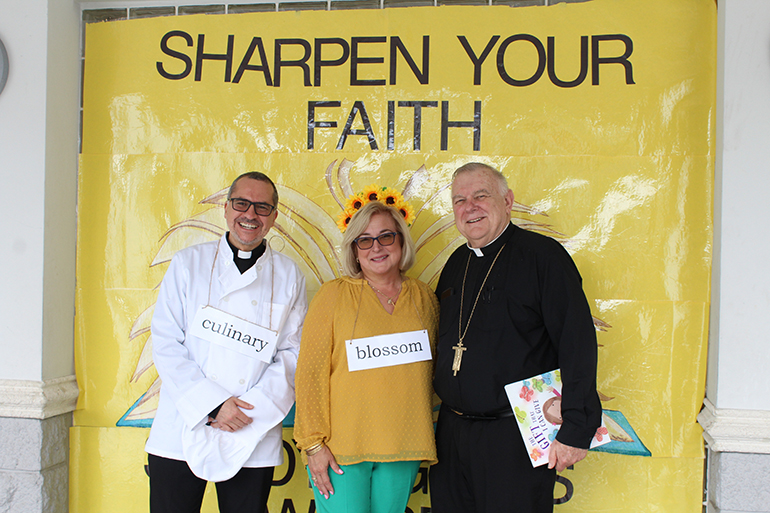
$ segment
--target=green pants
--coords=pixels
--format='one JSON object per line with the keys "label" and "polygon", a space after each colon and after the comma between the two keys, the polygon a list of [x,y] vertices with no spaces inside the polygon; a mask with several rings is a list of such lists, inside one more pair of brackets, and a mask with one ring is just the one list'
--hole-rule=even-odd
{"label": "green pants", "polygon": [[334,493],[326,500],[313,485],[317,513],[404,513],[420,466],[421,461],[400,461],[398,462],[364,462],[352,465],[340,466],[345,474],[339,475],[329,469],[330,478]]}

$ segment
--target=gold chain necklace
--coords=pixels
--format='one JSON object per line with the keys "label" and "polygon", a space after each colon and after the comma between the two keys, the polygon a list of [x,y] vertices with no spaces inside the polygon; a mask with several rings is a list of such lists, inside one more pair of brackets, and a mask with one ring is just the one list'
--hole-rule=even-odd
{"label": "gold chain necklace", "polygon": [[389,305],[394,306],[397,299],[400,294],[403,284],[403,280],[399,285],[399,289],[396,295],[396,299],[394,299],[384,293],[375,287],[367,280],[367,282],[372,289],[386,298]]}
{"label": "gold chain necklace", "polygon": [[482,283],[473,305],[464,332],[462,326],[463,302],[466,280],[471,256],[470,252],[466,265],[461,292],[460,305],[460,313],[458,323],[458,327],[459,343],[451,348],[455,351],[452,367],[455,377],[460,369],[463,352],[467,350],[467,347],[463,346],[463,341],[466,335],[477,304],[486,282],[490,275],[492,270],[506,243],[500,249],[494,259]]}

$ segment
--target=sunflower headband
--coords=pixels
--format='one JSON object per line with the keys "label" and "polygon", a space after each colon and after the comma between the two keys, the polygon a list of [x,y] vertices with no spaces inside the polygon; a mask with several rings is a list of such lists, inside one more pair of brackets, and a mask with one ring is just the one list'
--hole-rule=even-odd
{"label": "sunflower headband", "polygon": [[407,225],[410,226],[414,220],[414,214],[413,209],[400,193],[393,189],[388,187],[381,187],[373,184],[367,187],[362,191],[349,197],[342,212],[339,215],[337,224],[341,232],[345,232],[354,214],[370,201],[379,201],[388,206],[395,208],[403,217]]}

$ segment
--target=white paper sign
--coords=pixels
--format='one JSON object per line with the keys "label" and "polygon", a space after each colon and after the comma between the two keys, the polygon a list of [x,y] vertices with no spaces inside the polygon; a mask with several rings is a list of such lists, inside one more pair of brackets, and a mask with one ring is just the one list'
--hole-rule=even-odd
{"label": "white paper sign", "polygon": [[277,345],[278,333],[243,319],[234,316],[211,306],[203,306],[196,314],[190,329],[190,334],[215,344],[240,353],[246,356],[270,363]]}
{"label": "white paper sign", "polygon": [[433,359],[427,330],[419,330],[417,331],[405,332],[350,340],[346,341],[346,348],[349,371],[354,371],[419,362]]}

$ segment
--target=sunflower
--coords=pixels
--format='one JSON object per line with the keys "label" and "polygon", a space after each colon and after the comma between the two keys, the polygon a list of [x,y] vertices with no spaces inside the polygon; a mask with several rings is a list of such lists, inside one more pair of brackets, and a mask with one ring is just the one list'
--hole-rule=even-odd
{"label": "sunflower", "polygon": [[341,232],[345,232],[354,214],[365,205],[373,201],[378,201],[388,206],[395,208],[404,218],[409,227],[414,220],[414,212],[411,206],[403,197],[399,192],[392,188],[371,184],[358,193],[350,195],[347,200],[343,210],[339,215],[337,224]]}
{"label": "sunflower", "polygon": [[380,195],[380,201],[389,206],[395,207],[396,204],[404,201],[401,194],[395,190],[389,187],[384,187]]}
{"label": "sunflower", "polygon": [[373,184],[364,188],[361,194],[366,201],[367,202],[372,201],[381,200],[381,196],[382,192],[387,188],[381,187],[375,184]]}
{"label": "sunflower", "polygon": [[351,210],[354,212],[360,209],[364,205],[369,201],[364,199],[363,193],[358,193],[349,196],[345,206],[345,210]]}
{"label": "sunflower", "polygon": [[414,212],[412,207],[407,201],[401,200],[392,206],[403,216],[406,223],[410,227],[414,220]]}
{"label": "sunflower", "polygon": [[341,212],[338,217],[337,226],[343,234],[346,230],[353,216],[357,211],[359,209],[351,208],[347,208]]}

